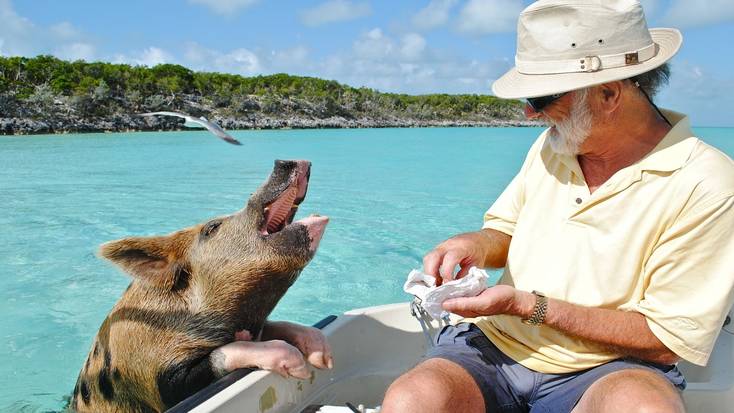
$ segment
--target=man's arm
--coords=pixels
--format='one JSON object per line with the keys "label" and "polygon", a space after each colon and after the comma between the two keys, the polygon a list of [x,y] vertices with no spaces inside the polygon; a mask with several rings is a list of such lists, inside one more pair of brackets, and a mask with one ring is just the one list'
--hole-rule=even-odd
{"label": "man's arm", "polygon": [[[636,312],[585,307],[554,299],[549,299],[545,325],[575,337],[591,341],[618,353],[657,363],[670,364],[677,362],[680,358],[665,346],[652,332],[648,326],[645,316]],[[484,229],[480,231],[457,235],[440,244],[425,256],[423,261],[425,273],[447,280],[463,276],[471,266],[486,268],[500,268],[505,265],[512,237],[496,230]],[[487,288],[480,296],[449,300],[443,303],[445,309],[465,317],[504,314],[527,318],[533,313],[536,298],[533,294],[504,285]],[[454,276],[453,271],[458,264],[460,271]]]}
{"label": "man's arm", "polygon": [[[545,324],[569,335],[599,343],[613,351],[643,360],[664,364],[672,364],[679,361],[679,357],[662,343],[652,332],[648,326],[645,316],[637,312],[579,306],[559,300],[549,299],[548,308]],[[532,294],[525,292],[519,292],[529,295],[532,303],[527,317],[532,313],[535,300]]]}
{"label": "man's arm", "polygon": [[[549,299],[546,314],[545,325],[572,336],[590,341],[623,355],[630,356],[643,360],[664,364],[672,364],[681,359],[663,344],[652,332],[648,326],[645,316],[636,312],[586,307],[572,304],[561,300]],[[443,305],[445,309],[465,317],[503,314],[517,316],[525,319],[530,317],[534,309],[536,298],[532,293],[521,291],[506,285],[499,285],[488,289],[478,296],[448,300]]]}

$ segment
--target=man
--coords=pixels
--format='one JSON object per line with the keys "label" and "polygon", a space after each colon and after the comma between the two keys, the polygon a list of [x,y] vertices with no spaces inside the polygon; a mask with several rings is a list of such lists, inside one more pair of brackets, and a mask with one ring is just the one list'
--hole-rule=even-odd
{"label": "man", "polygon": [[475,266],[505,268],[500,282],[476,297],[448,300],[443,308],[469,318],[443,330],[424,361],[390,385],[381,412],[639,412],[676,412],[685,410],[680,395],[686,381],[674,364],[682,359],[705,366],[733,299],[734,273],[734,165],[728,157],[694,137],[684,114],[659,111],[647,95],[667,80],[667,61],[678,51],[683,37],[674,29],[648,29],[641,6],[636,0],[539,0],[523,11],[519,18],[516,66],[492,85],[498,97],[527,99],[526,115],[550,124],[531,148],[519,173],[487,212],[482,230],[452,237],[424,256],[424,271],[447,281]]}

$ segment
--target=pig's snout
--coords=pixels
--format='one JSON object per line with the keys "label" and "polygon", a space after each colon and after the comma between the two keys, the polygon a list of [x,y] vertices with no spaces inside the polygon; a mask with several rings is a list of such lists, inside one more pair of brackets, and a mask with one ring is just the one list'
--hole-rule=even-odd
{"label": "pig's snout", "polygon": [[308,217],[295,222],[295,224],[300,224],[305,226],[308,232],[310,241],[309,248],[310,252],[315,252],[318,247],[326,226],[328,224],[329,218],[325,216],[312,215]]}

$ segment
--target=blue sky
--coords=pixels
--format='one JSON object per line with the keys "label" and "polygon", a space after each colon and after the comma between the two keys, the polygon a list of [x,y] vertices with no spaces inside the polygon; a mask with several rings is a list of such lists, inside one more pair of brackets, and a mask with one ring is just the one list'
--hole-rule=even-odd
{"label": "blue sky", "polygon": [[[283,72],[332,79],[357,87],[365,86],[388,92],[420,93],[490,93],[488,85],[510,67],[514,59],[516,18],[521,9],[532,2],[527,0],[194,0],[128,0],[124,1],[76,0],[0,0],[0,56],[52,54],[61,58],[149,65],[174,62],[193,69],[252,75]],[[643,0],[650,27],[678,27],[684,34],[683,48],[672,62],[673,73],[670,86],[658,97],[662,106],[688,113],[696,126],[734,126],[734,0]]]}

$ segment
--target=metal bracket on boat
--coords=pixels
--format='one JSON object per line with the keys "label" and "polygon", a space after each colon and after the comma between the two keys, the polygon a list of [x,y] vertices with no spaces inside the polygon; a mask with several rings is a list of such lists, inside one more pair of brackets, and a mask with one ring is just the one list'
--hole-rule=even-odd
{"label": "metal bracket on boat", "polygon": [[[410,304],[411,315],[415,317],[418,320],[429,348],[434,346],[432,338],[429,331],[430,327],[430,320],[434,320],[433,319],[422,306],[422,300],[415,295],[413,300]],[[439,320],[439,327],[441,327],[441,323],[443,320],[443,325],[447,325],[451,322],[447,313]]]}

